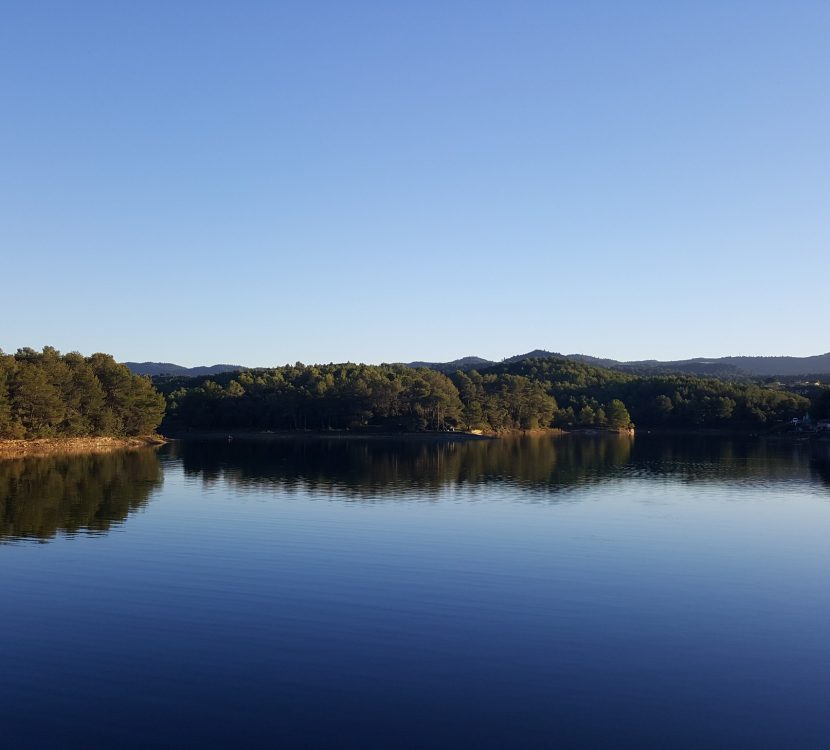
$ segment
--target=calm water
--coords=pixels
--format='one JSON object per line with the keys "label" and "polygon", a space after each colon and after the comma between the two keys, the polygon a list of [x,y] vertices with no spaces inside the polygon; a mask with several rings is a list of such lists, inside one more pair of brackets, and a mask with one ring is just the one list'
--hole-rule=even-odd
{"label": "calm water", "polygon": [[446,444],[301,441],[184,443],[123,455],[0,462],[0,746],[12,748],[251,747],[468,748],[830,748],[830,469],[804,446],[746,441],[659,439],[643,435],[630,439],[567,438]]}

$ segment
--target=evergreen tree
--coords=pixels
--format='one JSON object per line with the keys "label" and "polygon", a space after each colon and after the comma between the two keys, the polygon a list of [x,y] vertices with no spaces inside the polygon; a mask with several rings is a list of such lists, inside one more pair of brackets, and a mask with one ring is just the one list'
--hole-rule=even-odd
{"label": "evergreen tree", "polygon": [[45,347],[41,353],[27,347],[19,350],[14,356],[0,354],[0,438],[100,435],[135,435],[152,433],[158,426],[164,414],[165,401],[148,379],[131,374],[127,367],[116,363],[109,355],[97,354],[87,359],[75,352],[62,356],[55,348]]}
{"label": "evergreen tree", "polygon": [[631,424],[631,418],[627,409],[622,401],[618,399],[614,399],[608,404],[607,415],[607,424],[608,428],[614,430],[627,429]]}
{"label": "evergreen tree", "polygon": [[579,412],[577,418],[577,424],[584,427],[593,427],[596,423],[596,415],[594,409],[589,405],[585,405]]}
{"label": "evergreen tree", "polygon": [[[13,437],[13,423],[11,405],[9,396],[6,370],[0,366],[0,437]],[[3,354],[0,350],[0,358]]]}
{"label": "evergreen tree", "polygon": [[50,381],[46,370],[38,366],[37,362],[26,358],[19,364],[12,387],[12,410],[15,420],[21,424],[27,437],[48,437],[57,433],[57,429],[64,416],[65,410],[60,393]]}

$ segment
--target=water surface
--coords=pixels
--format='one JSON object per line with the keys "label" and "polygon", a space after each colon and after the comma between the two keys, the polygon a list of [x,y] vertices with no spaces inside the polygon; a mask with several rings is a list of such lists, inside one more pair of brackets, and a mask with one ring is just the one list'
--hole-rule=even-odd
{"label": "water surface", "polygon": [[657,438],[644,435],[634,439],[570,437],[466,443],[298,440],[186,442],[134,453],[0,462],[0,714],[3,746],[18,748],[297,747],[827,748],[830,735],[830,469],[808,446],[754,440]]}

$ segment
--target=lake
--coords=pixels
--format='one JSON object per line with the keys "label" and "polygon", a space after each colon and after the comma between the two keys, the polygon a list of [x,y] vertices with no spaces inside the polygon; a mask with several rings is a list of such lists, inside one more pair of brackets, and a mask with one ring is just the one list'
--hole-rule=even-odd
{"label": "lake", "polygon": [[471,748],[830,748],[830,465],[805,445],[760,439],[571,436],[466,442],[290,439],[178,442],[154,451],[0,462],[0,745],[11,748],[217,748],[240,747]]}

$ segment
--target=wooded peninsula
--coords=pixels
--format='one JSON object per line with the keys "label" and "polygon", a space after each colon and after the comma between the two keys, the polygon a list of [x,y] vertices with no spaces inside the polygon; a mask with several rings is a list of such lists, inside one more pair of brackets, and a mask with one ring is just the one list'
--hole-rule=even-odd
{"label": "wooded peninsula", "polygon": [[766,431],[810,413],[818,419],[830,412],[830,388],[823,386],[814,399],[775,385],[681,374],[637,375],[560,358],[530,358],[452,374],[401,365],[365,365],[361,364],[293,365],[222,373],[208,378],[164,377],[150,378],[133,374],[107,354],[63,354],[48,346],[40,352],[26,348],[11,356],[0,352],[0,439],[149,435],[160,429],[162,433],[181,434],[193,431],[348,430],[403,432],[446,431],[479,431],[490,434],[554,428],[623,431],[633,427],[682,429],[727,428]]}
{"label": "wooded peninsula", "polygon": [[150,435],[157,429],[165,413],[165,400],[149,379],[132,374],[125,365],[117,363],[111,355],[98,353],[88,357],[74,352],[63,355],[52,347],[45,347],[40,353],[30,348],[19,349],[15,355],[0,354],[0,439],[77,438],[95,436],[129,437]]}

